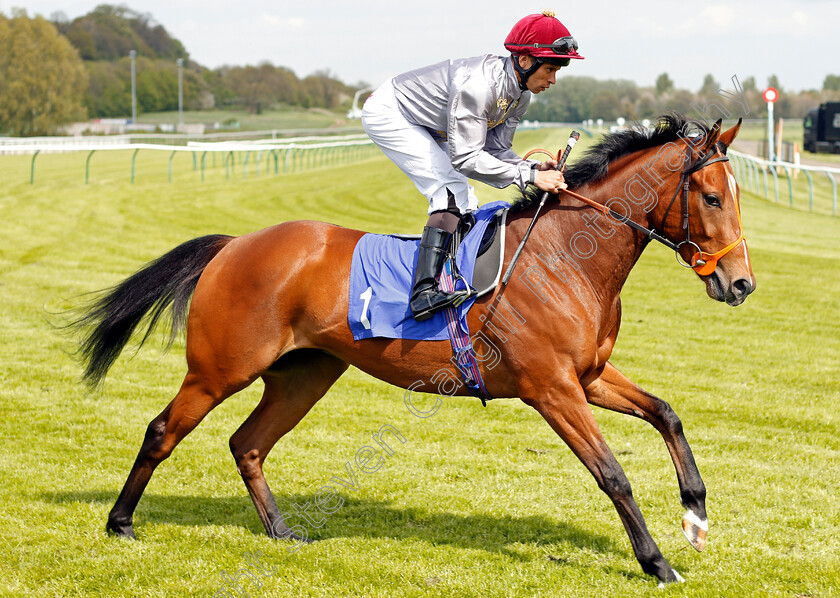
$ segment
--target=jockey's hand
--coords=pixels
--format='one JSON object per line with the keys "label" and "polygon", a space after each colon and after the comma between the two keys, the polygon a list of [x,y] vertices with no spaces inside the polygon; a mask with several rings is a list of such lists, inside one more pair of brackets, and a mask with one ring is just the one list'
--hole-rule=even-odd
{"label": "jockey's hand", "polygon": [[538,165],[537,170],[540,171],[556,170],[558,164],[557,160],[550,159],[543,162]]}
{"label": "jockey's hand", "polygon": [[535,180],[535,185],[541,190],[550,193],[557,194],[563,189],[567,188],[562,172],[551,169],[552,170],[539,171],[536,173]]}

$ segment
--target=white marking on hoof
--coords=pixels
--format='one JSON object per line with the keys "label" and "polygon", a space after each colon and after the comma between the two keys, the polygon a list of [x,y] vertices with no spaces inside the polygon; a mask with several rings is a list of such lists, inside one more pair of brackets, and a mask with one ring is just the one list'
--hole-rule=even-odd
{"label": "white marking on hoof", "polygon": [[704,531],[708,531],[708,520],[706,519],[701,520],[693,511],[689,509],[684,516],[684,520],[685,519],[694,524]]}
{"label": "white marking on hoof", "polygon": [[689,542],[698,552],[703,550],[705,547],[708,528],[708,520],[699,518],[690,508],[685,514],[682,521],[682,526],[683,532]]}

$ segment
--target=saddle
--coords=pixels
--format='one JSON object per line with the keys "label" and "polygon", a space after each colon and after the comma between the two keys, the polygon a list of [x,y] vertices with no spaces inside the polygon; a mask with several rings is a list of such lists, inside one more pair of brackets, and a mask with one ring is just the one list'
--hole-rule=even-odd
{"label": "saddle", "polygon": [[[510,207],[506,206],[496,210],[486,228],[480,242],[472,279],[472,286],[475,290],[475,298],[480,297],[492,291],[497,285],[500,279],[503,265],[505,237],[505,227],[507,215]],[[459,228],[458,240],[464,239],[476,221],[471,214],[467,214],[461,221]],[[457,249],[456,245],[449,249],[453,255]]]}
{"label": "saddle", "polygon": [[[409,299],[419,244],[419,237],[365,234],[359,240],[354,250],[351,268],[349,291],[348,322],[356,340],[377,337],[423,340],[443,340],[448,338],[446,317],[440,311],[424,322],[415,321],[409,307]],[[451,247],[449,251],[457,256],[457,270],[464,274],[457,279],[457,285],[469,285],[474,291],[457,308],[459,316],[465,315],[476,298],[493,290],[499,282],[501,275],[506,214],[510,206],[506,201],[482,206],[464,225],[467,231],[460,243]]]}

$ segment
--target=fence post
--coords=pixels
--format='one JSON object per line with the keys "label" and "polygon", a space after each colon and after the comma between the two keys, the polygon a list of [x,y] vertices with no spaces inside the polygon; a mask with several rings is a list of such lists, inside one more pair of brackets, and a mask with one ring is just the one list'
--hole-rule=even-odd
{"label": "fence post", "polygon": [[85,180],[85,184],[88,184],[89,180],[89,166],[90,160],[93,154],[97,150],[91,150],[86,159]]}
{"label": "fence post", "polygon": [[169,158],[168,163],[168,175],[169,181],[171,184],[172,180],[172,163],[174,156],[176,152],[177,151],[173,150]]}
{"label": "fence post", "polygon": [[135,162],[136,156],[139,151],[140,148],[136,148],[132,156],[131,165],[131,183],[134,184],[135,180]]}
{"label": "fence post", "polygon": [[813,182],[809,170],[804,170],[805,173],[808,179],[809,185],[809,211],[813,211]]}
{"label": "fence post", "polygon": [[762,170],[764,183],[764,195],[765,199],[769,199],[769,188],[767,168],[764,166],[762,166]]}
{"label": "fence post", "polygon": [[832,185],[833,196],[832,203],[832,215],[837,215],[837,185],[836,181],[833,176],[830,172],[826,171],[826,175],[828,176],[831,181]]}
{"label": "fence post", "polygon": [[34,177],[35,159],[39,153],[40,151],[41,150],[36,150],[33,155],[31,162],[30,183],[32,186],[34,183]]}
{"label": "fence post", "polygon": [[782,163],[782,166],[785,170],[788,182],[789,190],[789,204],[792,208],[794,204],[793,198],[792,187],[792,183],[789,169],[786,164]]}

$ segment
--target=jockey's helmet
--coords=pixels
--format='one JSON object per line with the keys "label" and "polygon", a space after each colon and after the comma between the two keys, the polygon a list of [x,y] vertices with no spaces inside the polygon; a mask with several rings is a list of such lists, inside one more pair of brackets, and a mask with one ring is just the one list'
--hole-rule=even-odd
{"label": "jockey's helmet", "polygon": [[520,86],[524,91],[527,80],[544,62],[560,66],[567,66],[571,59],[585,59],[577,51],[578,46],[577,42],[571,35],[568,29],[557,19],[553,11],[544,11],[539,14],[528,15],[517,22],[505,40],[505,48],[515,55],[529,55],[535,59],[533,66],[527,70],[518,65],[518,60],[514,59],[513,63],[521,79]]}

